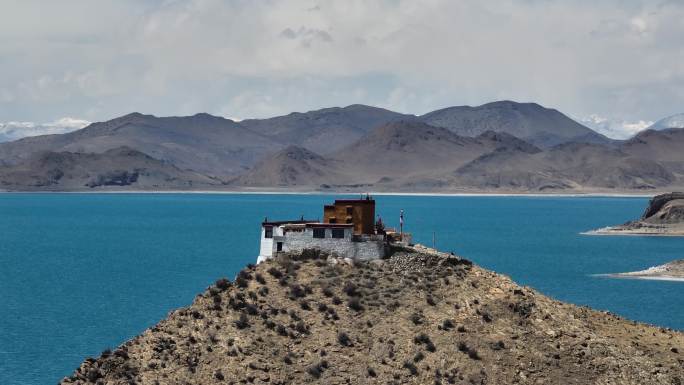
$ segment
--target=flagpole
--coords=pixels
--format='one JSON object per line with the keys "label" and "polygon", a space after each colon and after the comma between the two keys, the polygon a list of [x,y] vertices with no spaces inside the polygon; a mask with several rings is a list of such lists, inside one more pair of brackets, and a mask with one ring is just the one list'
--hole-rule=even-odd
{"label": "flagpole", "polygon": [[403,229],[404,217],[403,215],[404,211],[403,208],[400,212],[400,238],[402,242],[403,240]]}

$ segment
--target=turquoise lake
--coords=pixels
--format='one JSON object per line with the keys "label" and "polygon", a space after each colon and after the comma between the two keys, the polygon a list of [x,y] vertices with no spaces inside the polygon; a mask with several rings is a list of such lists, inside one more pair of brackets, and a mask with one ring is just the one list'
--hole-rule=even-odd
{"label": "turquoise lake", "polygon": [[[190,304],[194,296],[223,275],[232,279],[238,270],[257,259],[260,223],[266,215],[272,220],[322,216],[322,205],[337,197],[328,195],[156,194],[5,194],[0,195],[0,385],[52,384],[71,372],[88,356],[96,356],[107,347],[114,347],[162,319],[172,309]],[[610,311],[634,320],[684,330],[684,282],[655,281],[599,278],[592,274],[638,270],[684,257],[684,238],[583,236],[578,233],[640,217],[648,199],[644,198],[590,197],[508,197],[376,196],[379,214],[389,226],[398,226],[399,209],[405,209],[406,230],[413,233],[414,241],[431,245],[434,231],[437,248],[455,253],[560,300]]]}

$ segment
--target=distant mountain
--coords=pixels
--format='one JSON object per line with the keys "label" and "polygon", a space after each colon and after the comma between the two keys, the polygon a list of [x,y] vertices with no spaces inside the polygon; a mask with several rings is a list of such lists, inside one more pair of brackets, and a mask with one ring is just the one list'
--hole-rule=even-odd
{"label": "distant mountain", "polygon": [[170,162],[181,169],[189,169],[206,174],[223,177],[240,174],[265,155],[276,150],[283,146],[263,136],[253,132],[230,120],[205,114],[183,117],[158,117],[136,113],[132,113],[106,122],[94,123],[80,130],[60,135],[49,135],[25,138],[14,142],[0,143],[0,158],[6,163],[15,163],[36,152],[45,151],[91,153],[99,153],[122,146],[128,146],[158,159]]}
{"label": "distant mountain", "polygon": [[250,170],[229,183],[236,186],[261,187],[276,187],[317,186],[335,181],[337,183],[345,183],[352,179],[344,174],[344,168],[340,161],[323,157],[299,146],[290,146],[261,161]]}
{"label": "distant mountain", "polygon": [[473,137],[481,134],[486,131],[504,132],[510,134],[542,148],[549,148],[556,145],[573,141],[591,143],[610,144],[612,140],[578,123],[555,109],[549,109],[534,103],[519,103],[511,101],[498,101],[475,107],[465,106],[451,107],[434,111],[419,117],[422,121],[432,125],[446,128],[460,135]]}
{"label": "distant mountain", "polygon": [[377,126],[399,119],[409,119],[413,117],[380,108],[357,104],[342,108],[338,107],[328,108],[302,113],[296,112],[283,116],[266,119],[252,119],[241,121],[241,125],[255,132],[270,138],[280,143],[291,144],[307,148],[317,153],[324,154],[331,153],[357,140]]}
{"label": "distant mountain", "polygon": [[221,181],[190,171],[183,171],[170,164],[160,161],[138,151],[125,147],[119,147],[97,154],[88,154],[68,152],[43,152],[37,153],[15,165],[0,167],[0,189],[11,190],[75,190],[124,188],[147,189],[181,189],[202,188],[221,185]]}
{"label": "distant mountain", "polygon": [[662,130],[672,128],[684,128],[684,113],[679,113],[681,114],[676,114],[662,119],[656,122],[647,129],[653,130]]}
{"label": "distant mountain", "polygon": [[482,156],[458,169],[454,174],[454,184],[485,189],[501,189],[531,191],[548,191],[573,189],[577,190],[590,189],[626,189],[633,190],[654,189],[667,186],[676,181],[675,175],[665,167],[655,161],[633,157],[621,151],[597,144],[577,143],[567,143],[555,147],[547,151],[530,154],[500,150]]}
{"label": "distant mountain", "polygon": [[[124,183],[131,189],[160,188],[240,189],[244,188],[317,189],[340,191],[540,191],[651,190],[684,187],[684,129],[647,130],[626,141],[610,140],[573,121],[561,113],[535,104],[504,101],[476,107],[451,107],[418,117],[362,105],[324,109],[266,119],[237,122],[207,114],[179,117],[159,117],[134,113],[104,122],[94,123],[80,130],[64,134],[38,136],[0,144],[0,188],[23,189],[87,189]],[[138,174],[136,180],[126,179],[137,170],[149,170]]]}

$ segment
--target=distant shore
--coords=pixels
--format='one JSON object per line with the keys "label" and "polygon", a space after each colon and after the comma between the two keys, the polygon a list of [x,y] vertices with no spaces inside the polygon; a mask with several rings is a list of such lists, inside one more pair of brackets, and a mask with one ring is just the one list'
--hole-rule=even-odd
{"label": "distant shore", "polygon": [[513,192],[399,192],[357,191],[329,191],[307,190],[296,191],[288,190],[90,190],[56,191],[37,190],[33,191],[18,191],[0,190],[0,194],[22,193],[31,194],[49,194],[53,193],[62,194],[225,194],[248,195],[349,195],[368,194],[380,196],[423,196],[484,197],[488,196],[495,197],[587,197],[643,198],[651,197],[655,194],[620,192],[613,193],[604,192],[547,193]]}
{"label": "distant shore", "polygon": [[644,279],[647,280],[660,280],[684,282],[684,259],[680,259],[665,264],[652,267],[639,271],[619,273],[599,274],[595,276],[613,278]]}

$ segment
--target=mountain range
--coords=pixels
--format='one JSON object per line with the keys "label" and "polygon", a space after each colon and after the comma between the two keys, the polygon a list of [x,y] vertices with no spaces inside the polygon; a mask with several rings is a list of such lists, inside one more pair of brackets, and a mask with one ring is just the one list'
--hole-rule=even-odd
{"label": "mountain range", "polygon": [[416,116],[363,105],[330,108],[263,119],[236,121],[203,113],[182,117],[158,117],[136,113],[93,124],[71,133],[30,137],[0,144],[0,190],[186,190],[271,190],[466,192],[575,192],[600,191],[652,191],[684,187],[684,128],[663,128],[645,131],[626,141],[609,139],[576,122],[560,112],[537,104],[500,101],[476,107],[451,107]]}

